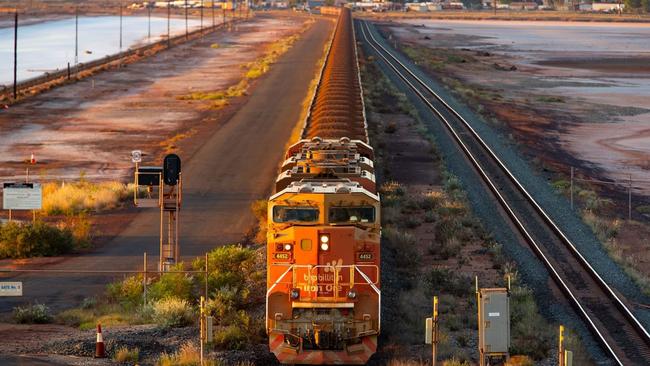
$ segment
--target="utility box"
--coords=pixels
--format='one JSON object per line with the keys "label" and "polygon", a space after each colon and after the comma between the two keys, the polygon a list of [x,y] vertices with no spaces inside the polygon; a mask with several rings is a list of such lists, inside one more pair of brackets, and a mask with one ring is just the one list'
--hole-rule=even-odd
{"label": "utility box", "polygon": [[479,334],[479,348],[482,365],[488,359],[494,358],[507,359],[510,345],[510,329],[509,296],[507,288],[483,288],[478,291],[478,312]]}

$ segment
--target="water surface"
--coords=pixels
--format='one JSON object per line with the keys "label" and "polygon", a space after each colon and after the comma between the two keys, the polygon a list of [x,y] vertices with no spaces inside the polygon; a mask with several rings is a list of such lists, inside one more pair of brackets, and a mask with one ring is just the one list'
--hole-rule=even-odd
{"label": "water surface", "polygon": [[[68,62],[73,66],[75,62],[75,18],[49,21],[30,25],[19,26],[18,35],[18,81],[24,80],[38,76],[48,71],[66,68]],[[120,16],[100,16],[96,17],[79,17],[78,54],[78,62],[82,63],[118,53],[120,49]],[[159,40],[167,34],[167,18],[152,17],[150,25],[151,37],[149,37],[149,21],[147,16],[122,17],[122,50],[126,50],[134,46]],[[11,84],[13,79],[14,28],[0,28],[0,85]],[[172,35],[185,32],[185,19],[170,19],[170,26]],[[188,27],[191,31],[199,26],[200,20],[188,20]]]}

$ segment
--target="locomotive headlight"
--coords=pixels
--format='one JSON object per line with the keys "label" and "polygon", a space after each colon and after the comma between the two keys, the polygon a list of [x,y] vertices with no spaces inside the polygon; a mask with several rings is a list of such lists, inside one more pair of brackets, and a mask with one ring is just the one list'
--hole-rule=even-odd
{"label": "locomotive headlight", "polygon": [[300,298],[300,290],[297,288],[293,288],[290,293],[290,296],[292,300],[296,300]]}
{"label": "locomotive headlight", "polygon": [[292,247],[292,245],[288,243],[284,245],[284,250],[287,251],[291,251]]}
{"label": "locomotive headlight", "polygon": [[349,290],[347,295],[349,299],[354,299],[358,296],[357,295],[356,289],[353,288]]}
{"label": "locomotive headlight", "polygon": [[329,235],[325,234],[320,236],[320,246],[321,250],[325,251],[329,250],[329,242],[330,240]]}

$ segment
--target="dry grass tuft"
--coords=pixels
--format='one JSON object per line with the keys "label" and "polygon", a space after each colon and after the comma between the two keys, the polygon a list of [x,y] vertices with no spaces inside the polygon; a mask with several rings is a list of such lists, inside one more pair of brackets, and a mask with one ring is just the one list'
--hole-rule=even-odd
{"label": "dry grass tuft", "polygon": [[135,348],[131,349],[125,346],[118,348],[113,359],[117,362],[124,363],[129,362],[133,363],[137,363],[139,359],[139,348]]}
{"label": "dry grass tuft", "polygon": [[132,193],[133,187],[119,182],[112,182],[92,183],[83,181],[71,183],[46,183],[43,187],[43,212],[49,215],[65,214],[72,215],[92,211],[101,211],[113,209],[120,206]]}

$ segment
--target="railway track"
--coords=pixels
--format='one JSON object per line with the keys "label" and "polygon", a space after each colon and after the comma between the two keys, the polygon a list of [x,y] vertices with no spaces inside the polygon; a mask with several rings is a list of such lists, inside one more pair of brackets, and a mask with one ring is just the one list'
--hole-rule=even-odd
{"label": "railway track", "polygon": [[359,20],[357,26],[361,41],[365,42],[376,54],[425,104],[444,126],[492,193],[513,225],[546,267],[550,275],[613,362],[619,365],[650,365],[650,335],[631,311],[627,301],[611,287],[604,280],[582,255],[571,241],[512,173],[499,157],[463,117],[446,102],[413,71],[414,67],[402,61],[371,28],[368,22]]}

